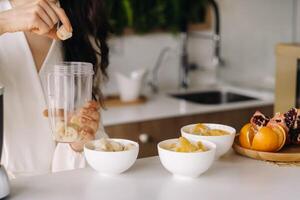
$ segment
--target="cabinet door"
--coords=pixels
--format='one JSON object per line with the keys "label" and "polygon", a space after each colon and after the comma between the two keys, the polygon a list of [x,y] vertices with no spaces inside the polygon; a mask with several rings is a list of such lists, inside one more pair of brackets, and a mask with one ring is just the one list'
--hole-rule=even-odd
{"label": "cabinet door", "polygon": [[125,139],[132,140],[137,142],[140,131],[139,127],[139,123],[132,123],[128,124],[123,124],[119,125],[107,126],[105,128],[106,133],[112,138],[120,138]]}
{"label": "cabinet door", "polygon": [[175,118],[170,118],[166,119],[156,120],[140,123],[140,131],[142,135],[143,136],[147,135],[148,139],[149,140],[145,141],[140,140],[141,148],[141,157],[145,157],[158,155],[157,154],[157,145],[160,141],[172,138],[175,138],[180,136],[180,132],[179,130],[181,125],[177,123],[177,119]]}

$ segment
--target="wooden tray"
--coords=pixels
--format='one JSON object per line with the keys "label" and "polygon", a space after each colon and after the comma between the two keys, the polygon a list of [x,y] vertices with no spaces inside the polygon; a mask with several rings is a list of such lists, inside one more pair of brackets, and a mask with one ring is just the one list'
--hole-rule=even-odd
{"label": "wooden tray", "polygon": [[137,105],[146,103],[147,99],[145,96],[141,96],[137,99],[133,101],[125,102],[121,101],[120,97],[117,95],[111,95],[104,98],[104,105],[107,107],[119,107],[124,106]]}
{"label": "wooden tray", "polygon": [[238,136],[236,136],[233,146],[233,149],[240,155],[259,160],[269,161],[282,162],[300,162],[300,146],[298,145],[290,145],[275,153],[268,152],[264,152],[253,150],[247,149],[240,146]]}

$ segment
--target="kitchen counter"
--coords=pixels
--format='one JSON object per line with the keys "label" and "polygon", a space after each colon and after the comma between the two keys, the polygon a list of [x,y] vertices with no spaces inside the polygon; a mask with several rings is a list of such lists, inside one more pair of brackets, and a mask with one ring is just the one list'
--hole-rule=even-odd
{"label": "kitchen counter", "polygon": [[268,200],[281,200],[285,199],[294,200],[298,200],[300,195],[299,185],[300,175],[298,167],[281,167],[266,162],[258,161],[242,157],[231,152],[217,162],[205,173],[196,179],[179,179],[174,177],[165,170],[161,164],[158,157],[154,157],[143,159],[139,159],[131,169],[125,173],[118,176],[102,176],[89,168],[52,174],[16,179],[12,181],[12,191],[10,200],[81,200],[98,200],[100,199],[107,200],[179,200],[200,199],[219,200],[223,199],[242,200],[251,200],[255,199]]}
{"label": "kitchen counter", "polygon": [[[264,91],[257,91],[249,89],[233,87],[231,86],[224,86],[220,87],[210,87],[209,90],[218,89],[227,90],[254,97],[258,98],[259,100],[250,101],[246,102],[232,103],[217,105],[207,105],[191,103],[186,101],[173,98],[169,96],[166,92],[155,95],[149,98],[148,102],[142,105],[132,106],[117,107],[113,108],[109,108],[103,112],[103,122],[104,126],[108,126],[129,123],[172,117],[192,115],[195,114],[209,113],[228,110],[251,107],[260,106],[270,105],[274,103],[274,98],[273,93],[268,92]],[[197,89],[188,91],[189,92],[196,91],[200,91],[204,89]],[[175,92],[169,92],[170,94]]]}

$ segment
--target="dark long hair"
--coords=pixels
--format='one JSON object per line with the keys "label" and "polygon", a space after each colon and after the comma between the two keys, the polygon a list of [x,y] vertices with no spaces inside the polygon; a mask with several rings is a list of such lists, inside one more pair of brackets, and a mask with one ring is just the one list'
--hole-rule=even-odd
{"label": "dark long hair", "polygon": [[107,16],[104,3],[104,0],[60,0],[60,5],[65,11],[71,22],[73,29],[73,37],[63,42],[63,47],[64,57],[65,61],[89,62],[93,64],[95,73],[94,78],[93,95],[94,99],[101,101],[102,97],[100,88],[100,84],[107,76],[106,70],[108,66],[109,62],[108,57],[109,51],[107,43],[107,40],[109,28]]}

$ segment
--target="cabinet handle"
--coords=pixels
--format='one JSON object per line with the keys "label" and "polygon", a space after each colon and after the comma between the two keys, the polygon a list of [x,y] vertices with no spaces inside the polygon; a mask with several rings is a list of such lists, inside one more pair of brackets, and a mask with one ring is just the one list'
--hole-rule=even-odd
{"label": "cabinet handle", "polygon": [[150,138],[149,134],[145,133],[141,133],[139,136],[139,141],[144,144],[149,142]]}

